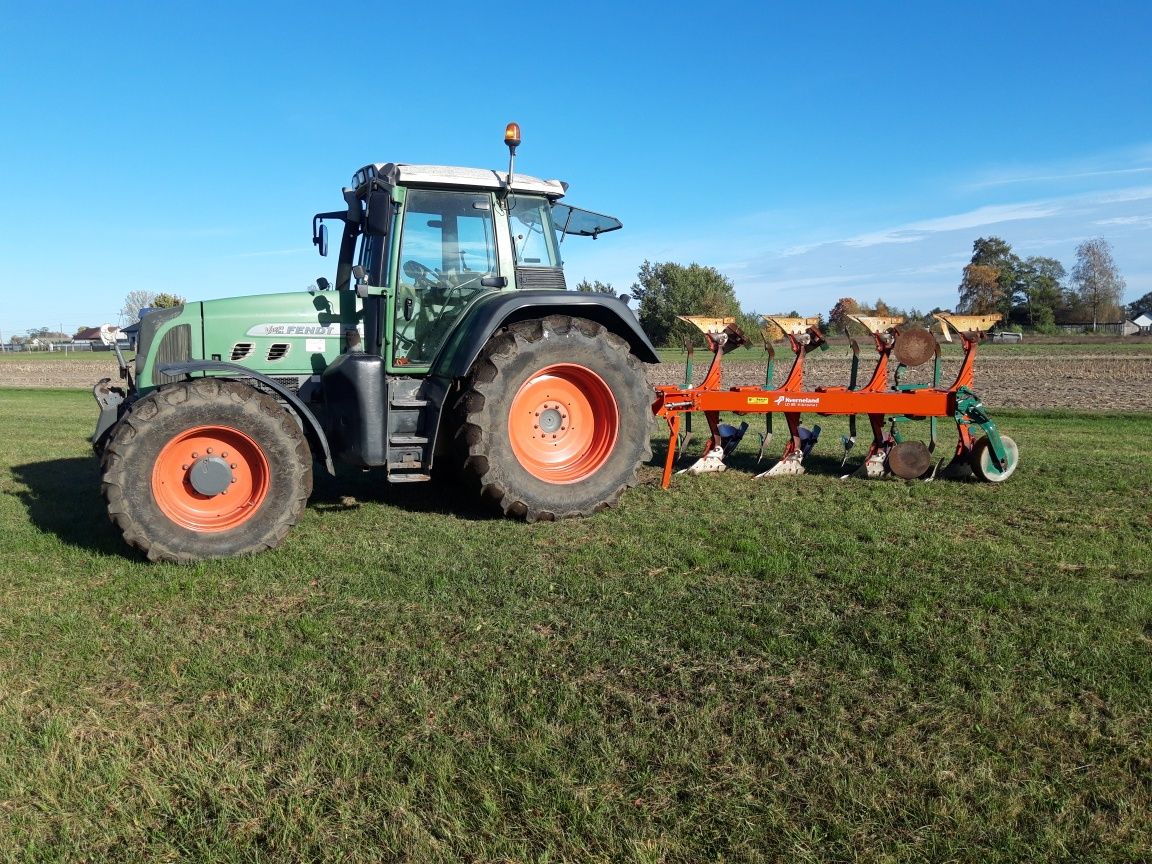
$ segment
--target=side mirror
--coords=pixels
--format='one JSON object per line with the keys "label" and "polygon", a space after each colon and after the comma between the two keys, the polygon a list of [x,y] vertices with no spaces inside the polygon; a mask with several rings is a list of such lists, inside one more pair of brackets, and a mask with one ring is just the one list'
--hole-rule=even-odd
{"label": "side mirror", "polygon": [[414,308],[414,302],[412,298],[405,298],[403,306],[403,311],[405,322],[411,322]]}
{"label": "side mirror", "polygon": [[328,253],[328,233],[326,225],[314,219],[314,226],[313,243],[318,249],[320,255],[326,257]]}

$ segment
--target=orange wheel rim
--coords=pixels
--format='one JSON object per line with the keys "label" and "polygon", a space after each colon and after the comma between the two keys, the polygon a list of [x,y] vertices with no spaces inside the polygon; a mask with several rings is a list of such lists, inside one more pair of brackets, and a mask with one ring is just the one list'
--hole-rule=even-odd
{"label": "orange wheel rim", "polygon": [[200,532],[220,532],[238,527],[253,517],[268,494],[270,482],[270,469],[264,452],[256,442],[244,433],[228,427],[204,426],[188,430],[170,440],[159,453],[152,474],[153,497],[163,514],[179,526]]}
{"label": "orange wheel rim", "polygon": [[620,421],[616,401],[609,386],[595,373],[585,367],[573,364],[554,364],[539,370],[520,387],[510,406],[508,424],[511,447],[521,466],[534,477],[552,483],[574,483],[593,475],[608,459],[618,438]]}

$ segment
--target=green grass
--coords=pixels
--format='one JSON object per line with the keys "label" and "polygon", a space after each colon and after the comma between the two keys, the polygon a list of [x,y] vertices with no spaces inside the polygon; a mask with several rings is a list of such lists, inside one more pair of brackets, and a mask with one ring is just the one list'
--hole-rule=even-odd
{"label": "green grass", "polygon": [[1021,444],[1022,466],[1007,484],[839,482],[833,419],[807,477],[755,482],[752,434],[725,475],[677,478],[666,493],[653,466],[617,509],[583,520],[531,526],[487,517],[444,486],[387,488],[372,474],[321,482],[304,518],[281,549],[259,557],[186,566],[149,565],[122,547],[102,512],[96,464],[85,449],[96,406],[81,392],[4,391],[0,401],[0,861],[1140,861],[1152,847],[1152,451],[1152,416],[997,413],[1002,428]]}

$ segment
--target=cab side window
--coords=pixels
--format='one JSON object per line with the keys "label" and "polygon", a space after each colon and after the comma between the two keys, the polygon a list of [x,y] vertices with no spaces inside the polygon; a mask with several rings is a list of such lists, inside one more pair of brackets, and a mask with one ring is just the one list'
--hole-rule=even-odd
{"label": "cab side window", "polygon": [[400,247],[400,264],[394,310],[393,363],[397,365],[426,365],[430,363],[473,296],[482,289],[481,279],[498,273],[490,193],[409,190],[407,197]]}

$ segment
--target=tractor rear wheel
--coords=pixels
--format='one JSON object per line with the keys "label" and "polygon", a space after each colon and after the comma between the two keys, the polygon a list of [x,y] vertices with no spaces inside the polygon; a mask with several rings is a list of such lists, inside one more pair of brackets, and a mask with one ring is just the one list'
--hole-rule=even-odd
{"label": "tractor rear wheel", "polygon": [[128,543],[144,552],[150,560],[189,561],[254,553],[277,546],[302,513],[312,489],[311,454],[297,422],[273,398],[243,383],[204,378],[165,387],[137,401],[116,427],[105,450],[102,487],[109,515]]}
{"label": "tractor rear wheel", "polygon": [[632,355],[626,342],[599,324],[583,319],[557,315],[514,324],[492,337],[474,365],[457,407],[460,423],[457,436],[465,480],[478,487],[482,495],[508,515],[539,521],[588,514],[613,505],[626,488],[635,484],[639,465],[651,457],[650,434],[652,392],[639,359]]}

